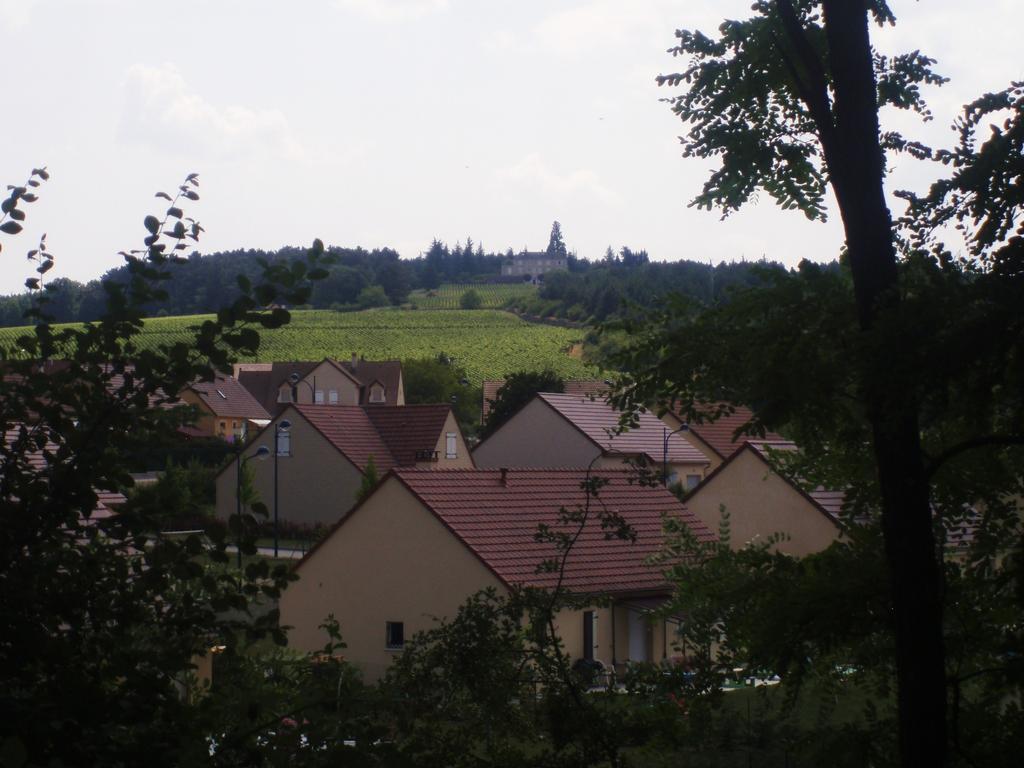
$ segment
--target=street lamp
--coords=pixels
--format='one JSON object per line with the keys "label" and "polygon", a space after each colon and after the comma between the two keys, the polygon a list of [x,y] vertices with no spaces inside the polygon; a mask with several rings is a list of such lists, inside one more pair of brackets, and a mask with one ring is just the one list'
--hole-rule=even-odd
{"label": "street lamp", "polygon": [[242,474],[244,465],[249,461],[254,459],[263,460],[269,455],[270,452],[266,445],[260,445],[252,455],[242,458],[240,449],[237,459],[236,488],[236,510],[238,530],[237,549],[237,555],[238,567],[241,568],[242,562],[241,540],[242,532],[242,504],[241,500],[242,482]]}
{"label": "street lamp", "polygon": [[667,459],[669,439],[673,435],[684,431],[688,431],[689,427],[688,423],[684,423],[678,428],[669,432],[663,425],[663,472],[662,474],[663,486],[667,487],[668,475],[668,463]]}
{"label": "street lamp", "polygon": [[302,383],[309,387],[311,392],[311,402],[316,405],[315,376],[312,384],[308,381],[302,378],[298,372],[293,372],[289,377],[289,382],[291,383],[292,395],[292,399],[294,403],[298,403],[298,395],[297,391],[299,383]]}
{"label": "street lamp", "polygon": [[[280,436],[283,434],[287,436],[291,426],[291,421],[284,419],[275,425],[274,438],[274,498],[273,502],[274,516],[274,557],[278,558],[279,540],[279,536],[278,527],[279,523],[278,510],[278,458],[280,454]],[[288,444],[288,452],[290,455],[290,438]]]}

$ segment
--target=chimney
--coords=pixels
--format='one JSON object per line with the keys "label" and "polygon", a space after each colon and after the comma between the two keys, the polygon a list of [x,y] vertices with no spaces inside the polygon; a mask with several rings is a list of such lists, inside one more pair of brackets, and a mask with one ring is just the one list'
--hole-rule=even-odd
{"label": "chimney", "polygon": [[351,356],[351,367],[354,371],[357,368],[358,360],[356,352],[353,352]]}
{"label": "chimney", "polygon": [[508,469],[503,466],[500,470],[500,483],[502,487],[508,487]]}

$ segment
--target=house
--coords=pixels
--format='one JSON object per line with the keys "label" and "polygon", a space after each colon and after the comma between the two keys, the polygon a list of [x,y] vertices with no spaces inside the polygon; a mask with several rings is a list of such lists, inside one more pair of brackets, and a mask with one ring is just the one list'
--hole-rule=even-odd
{"label": "house", "polygon": [[[753,419],[753,412],[745,406],[729,406],[730,413],[724,413],[711,421],[699,424],[685,421],[677,412],[669,410],[661,417],[671,430],[677,431],[684,439],[703,453],[710,460],[710,470],[714,469],[737,450],[748,440],[785,441],[784,437],[774,432],[769,431],[762,437],[746,435],[736,435],[736,431]],[[705,411],[710,415],[713,410],[710,406]]]}
{"label": "house", "polygon": [[528,278],[535,278],[551,271],[568,269],[565,257],[552,256],[545,252],[531,252],[525,250],[502,262],[501,272],[502,276],[512,276]]}
{"label": "house", "polygon": [[[475,466],[450,405],[344,406],[290,404],[244,448],[243,457],[254,457],[261,446],[267,446],[269,460],[252,463],[255,490],[273,514],[276,482],[278,518],[300,524],[333,523],[352,508],[371,458],[379,476],[396,467],[449,468],[470,468]],[[216,478],[217,515],[225,520],[236,511],[237,458],[223,468]]]}
{"label": "house", "polygon": [[235,365],[234,373],[237,380],[272,414],[278,414],[290,403],[337,405],[365,405],[370,404],[405,405],[401,365],[400,361],[366,361],[353,354],[351,360],[343,362],[329,358],[316,362],[241,363]]}
{"label": "house", "polygon": [[688,487],[696,486],[704,476],[710,463],[707,457],[677,434],[671,434],[662,421],[649,412],[639,413],[636,425],[622,434],[616,434],[620,415],[610,404],[601,400],[567,394],[539,393],[505,423],[474,449],[474,460],[479,468],[512,467],[620,467],[624,464],[642,462],[660,472],[664,468],[671,483],[682,482]]}
{"label": "house", "polygon": [[[281,623],[290,627],[289,644],[306,652],[322,647],[326,639],[318,627],[330,613],[338,619],[347,646],[346,655],[370,679],[379,678],[414,633],[434,627],[436,618],[452,617],[468,596],[489,587],[504,595],[514,585],[552,589],[559,574],[540,570],[540,564],[558,554],[552,545],[535,539],[539,524],[548,524],[557,531],[569,531],[558,519],[561,507],[583,508],[588,500],[581,486],[589,474],[583,469],[420,470],[400,468],[390,473],[372,494],[340,522],[297,564],[298,579],[280,599]],[[578,595],[610,599],[609,603],[584,610],[565,610],[557,615],[557,631],[570,657],[600,660],[608,668],[620,667],[630,661],[657,661],[671,655],[673,638],[670,624],[649,614],[671,592],[661,569],[646,560],[663,546],[663,518],[678,515],[702,541],[714,536],[664,488],[633,484],[630,471],[600,470],[591,474],[607,482],[598,492],[602,507],[617,512],[635,530],[636,542],[607,537],[597,518],[590,517],[566,559],[564,588]]]}
{"label": "house", "polygon": [[[580,397],[593,397],[601,400],[611,387],[610,382],[601,379],[564,380],[564,393]],[[505,379],[485,379],[482,383],[482,396],[481,423],[485,423],[491,409],[491,402],[497,399],[498,390],[505,384]]]}
{"label": "house", "polygon": [[218,374],[212,382],[196,381],[178,393],[179,400],[185,404],[194,406],[200,411],[194,426],[188,429],[188,433],[197,436],[214,436],[222,438],[229,442],[245,442],[253,427],[263,427],[270,421],[270,413],[234,378]]}
{"label": "house", "polygon": [[843,525],[841,517],[845,493],[821,488],[808,491],[775,469],[770,462],[769,451],[795,451],[796,445],[787,441],[757,441],[747,440],[711,472],[686,500],[686,508],[712,530],[718,531],[723,511],[728,514],[731,543],[737,549],[754,540],[765,540],[774,534],[785,533],[789,539],[778,543],[777,550],[789,554],[800,556],[826,549],[841,533]]}

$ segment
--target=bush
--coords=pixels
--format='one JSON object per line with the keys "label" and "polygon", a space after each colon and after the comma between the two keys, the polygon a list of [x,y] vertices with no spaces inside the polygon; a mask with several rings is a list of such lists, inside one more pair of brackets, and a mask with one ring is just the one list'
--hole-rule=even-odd
{"label": "bush", "polygon": [[465,310],[479,309],[482,305],[483,301],[479,293],[475,289],[471,289],[462,294],[460,301],[460,307]]}
{"label": "bush", "polygon": [[357,304],[360,309],[366,309],[378,307],[388,306],[392,303],[382,287],[378,285],[374,285],[363,289],[359,294],[357,300]]}

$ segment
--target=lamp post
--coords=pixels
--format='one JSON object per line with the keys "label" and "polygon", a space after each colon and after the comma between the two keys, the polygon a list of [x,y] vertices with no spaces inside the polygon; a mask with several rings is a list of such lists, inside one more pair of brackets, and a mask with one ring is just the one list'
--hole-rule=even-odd
{"label": "lamp post", "polygon": [[236,510],[238,530],[237,549],[237,560],[239,569],[241,568],[242,562],[241,540],[242,532],[242,503],[241,499],[242,483],[242,474],[244,465],[251,460],[255,459],[262,460],[268,456],[270,452],[266,445],[260,445],[251,456],[246,457],[242,457],[240,449],[237,459],[236,488]]}
{"label": "lamp post", "polygon": [[[273,520],[274,530],[274,557],[277,558],[279,549],[279,534],[278,527],[279,523],[278,506],[278,458],[280,454],[280,436],[283,434],[287,435],[291,426],[291,421],[284,419],[275,425],[274,438],[274,479],[273,504],[274,516]],[[290,455],[290,438],[288,444],[288,452]]]}
{"label": "lamp post", "polygon": [[316,405],[315,376],[312,384],[300,376],[298,372],[293,372],[289,377],[289,382],[291,383],[292,393],[292,399],[294,403],[298,403],[298,384],[302,383],[309,387],[311,392],[311,403]]}
{"label": "lamp post", "polygon": [[663,486],[667,487],[668,473],[668,446],[670,437],[675,434],[685,431],[689,429],[688,423],[683,423],[680,427],[674,430],[670,431],[663,425],[663,472],[662,474]]}

